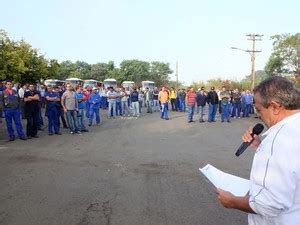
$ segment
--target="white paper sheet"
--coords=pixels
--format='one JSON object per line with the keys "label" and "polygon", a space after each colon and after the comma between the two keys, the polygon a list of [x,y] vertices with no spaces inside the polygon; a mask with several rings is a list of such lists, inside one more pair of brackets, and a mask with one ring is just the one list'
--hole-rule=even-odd
{"label": "white paper sheet", "polygon": [[249,180],[236,176],[226,173],[216,168],[209,164],[208,164],[202,168],[199,168],[200,172],[217,188],[219,188],[230,192],[236,196],[244,196],[248,193],[249,189]]}

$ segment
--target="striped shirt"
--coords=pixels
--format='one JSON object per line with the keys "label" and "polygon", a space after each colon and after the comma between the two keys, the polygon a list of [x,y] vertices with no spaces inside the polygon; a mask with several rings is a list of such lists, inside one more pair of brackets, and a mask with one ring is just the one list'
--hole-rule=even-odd
{"label": "striped shirt", "polygon": [[189,91],[187,94],[186,98],[187,100],[187,104],[190,105],[195,105],[196,101],[196,93],[194,92]]}

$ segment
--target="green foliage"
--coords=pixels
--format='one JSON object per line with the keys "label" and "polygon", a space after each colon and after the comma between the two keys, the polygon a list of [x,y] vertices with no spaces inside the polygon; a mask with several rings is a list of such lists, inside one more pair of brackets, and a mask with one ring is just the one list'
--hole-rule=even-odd
{"label": "green foliage", "polygon": [[270,57],[265,69],[269,76],[270,75],[275,75],[283,73],[295,73],[299,70],[300,66],[300,33],[297,33],[293,35],[289,34],[285,34],[275,35],[271,37],[271,40],[273,40],[273,52]]}

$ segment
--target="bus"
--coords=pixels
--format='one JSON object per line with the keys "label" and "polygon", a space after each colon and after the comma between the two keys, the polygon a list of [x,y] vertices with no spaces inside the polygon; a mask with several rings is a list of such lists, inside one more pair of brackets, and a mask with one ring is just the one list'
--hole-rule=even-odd
{"label": "bus", "polygon": [[89,80],[84,80],[83,83],[83,88],[85,88],[86,86],[93,87],[91,88],[95,87],[99,88],[102,87],[103,83],[100,81],[95,80],[91,79],[87,79]]}
{"label": "bus", "polygon": [[117,83],[116,79],[106,79],[103,81],[103,85],[106,90],[108,87],[113,87],[114,89],[117,88]]}
{"label": "bus", "polygon": [[142,90],[145,91],[147,87],[148,88],[151,90],[153,90],[155,87],[155,82],[151,81],[142,81]]}
{"label": "bus", "polygon": [[136,84],[132,81],[124,81],[123,80],[122,85],[126,90],[132,90],[135,85]]}
{"label": "bus", "polygon": [[72,87],[75,88],[75,86],[80,85],[82,86],[83,84],[83,80],[79,78],[69,78],[65,80],[66,85],[67,83],[71,84]]}
{"label": "bus", "polygon": [[65,82],[61,80],[53,79],[48,79],[44,81],[44,85],[48,87],[48,86],[57,87],[55,86],[60,86],[64,85]]}

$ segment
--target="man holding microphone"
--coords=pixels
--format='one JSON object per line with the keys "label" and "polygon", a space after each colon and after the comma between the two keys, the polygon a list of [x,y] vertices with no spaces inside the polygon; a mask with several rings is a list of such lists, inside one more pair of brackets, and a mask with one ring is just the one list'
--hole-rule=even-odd
{"label": "man holding microphone", "polygon": [[291,82],[284,78],[275,76],[264,81],[254,89],[255,106],[258,113],[262,120],[269,129],[263,134],[261,138],[257,136],[251,137],[252,129],[250,129],[244,134],[242,138],[244,142],[250,142],[254,139],[251,146],[256,150],[251,171],[250,180],[250,190],[247,196],[242,197],[238,197],[224,190],[218,189],[218,198],[223,207],[237,209],[248,213],[248,221],[250,225],[269,225],[273,224],[288,225],[295,225],[300,223],[300,141],[300,92],[295,88]]}

